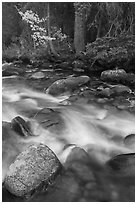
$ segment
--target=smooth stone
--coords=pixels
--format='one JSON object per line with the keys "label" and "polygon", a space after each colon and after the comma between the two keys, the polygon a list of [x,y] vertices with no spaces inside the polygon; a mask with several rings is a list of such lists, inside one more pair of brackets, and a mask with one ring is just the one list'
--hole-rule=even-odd
{"label": "smooth stone", "polygon": [[74,68],[73,71],[78,72],[84,72],[84,69],[78,68]]}
{"label": "smooth stone", "polygon": [[113,92],[112,91],[110,88],[104,88],[103,90],[98,92],[97,95],[105,97],[110,97]]}
{"label": "smooth stone", "polygon": [[56,181],[54,186],[50,188],[49,186],[49,190],[46,192],[41,192],[37,194],[29,201],[31,202],[74,202],[78,200],[81,195],[81,189],[79,183],[76,178],[74,174],[71,172],[66,172],[62,175],[57,177]]}
{"label": "smooth stone", "polygon": [[74,147],[71,151],[67,158],[65,163],[64,166],[66,169],[72,171],[76,173],[74,174],[78,176],[80,180],[85,181],[83,182],[94,181],[95,179],[95,177],[92,171],[92,167],[91,169],[89,165],[90,163],[90,158],[87,153],[83,149],[78,147]]}
{"label": "smooth stone", "polygon": [[79,147],[74,147],[71,151],[67,158],[65,163],[65,167],[69,167],[71,163],[73,163],[75,161],[79,161],[84,163],[87,164],[90,162],[90,158],[86,151],[83,149]]}
{"label": "smooth stone", "polygon": [[41,79],[45,77],[45,74],[42,72],[37,72],[33,74],[29,77],[31,78],[36,79]]}
{"label": "smooth stone", "polygon": [[91,168],[87,165],[82,162],[78,161],[74,161],[68,166],[67,170],[70,170],[76,173],[75,174],[78,178],[79,176],[79,179],[85,182],[91,181],[95,181],[95,177],[93,173]]}
{"label": "smooth stone", "polygon": [[120,93],[127,92],[131,93],[132,92],[130,88],[124,85],[118,84],[120,85],[113,85],[111,89],[114,93]]}
{"label": "smooth stone", "polygon": [[135,153],[130,153],[128,154],[124,154],[118,155],[109,160],[106,164],[106,166],[108,166],[111,172],[117,175],[126,176],[134,177],[135,175]]}
{"label": "smooth stone", "polygon": [[124,142],[125,146],[129,148],[134,152],[135,152],[135,134],[131,134],[127,136],[126,136],[124,140]]}
{"label": "smooth stone", "polygon": [[59,96],[57,95],[63,94],[67,92],[72,92],[76,89],[82,85],[83,85],[89,82],[90,80],[91,79],[87,76],[83,76],[75,77],[71,76],[65,79],[61,79],[56,81],[47,89],[46,93],[50,94],[54,96]]}
{"label": "smooth stone", "polygon": [[20,74],[16,71],[12,70],[6,70],[2,71],[2,77],[14,76],[18,76]]}

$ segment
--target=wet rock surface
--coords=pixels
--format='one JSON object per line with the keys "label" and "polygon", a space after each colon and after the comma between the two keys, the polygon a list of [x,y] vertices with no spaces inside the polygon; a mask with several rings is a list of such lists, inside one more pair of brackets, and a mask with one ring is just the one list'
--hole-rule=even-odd
{"label": "wet rock surface", "polygon": [[[48,202],[54,201],[59,202],[88,202],[88,201],[93,202],[108,202],[108,201],[112,202],[134,200],[134,180],[132,179],[132,175],[129,174],[129,181],[128,186],[124,186],[125,178],[125,173],[123,176],[123,180],[121,180],[122,184],[118,185],[118,181],[120,178],[118,173],[111,175],[107,168],[100,165],[94,161],[90,159],[88,155],[83,149],[76,147],[72,151],[69,155],[67,160],[65,164],[65,169],[63,173],[57,178],[54,185],[49,187],[48,191],[36,195],[29,201],[34,202],[34,201],[41,202],[45,201]],[[125,196],[122,191],[124,191],[131,195]],[[129,191],[128,187],[130,188],[130,193]],[[125,169],[124,172],[127,173]],[[125,166],[122,167],[125,168]]]}
{"label": "wet rock surface", "polygon": [[52,132],[61,132],[64,128],[65,125],[63,120],[62,119],[60,112],[57,111],[57,110],[45,108],[43,110],[39,111],[32,116],[35,120],[36,119],[39,123],[44,129],[48,129]]}
{"label": "wet rock surface", "polygon": [[82,85],[83,85],[89,82],[90,78],[87,76],[82,76],[78,77],[69,77],[66,79],[62,79],[55,82],[47,89],[46,93],[50,94],[54,96],[57,96],[64,93],[68,92],[70,93],[74,91],[74,90]]}
{"label": "wet rock surface", "polygon": [[44,73],[42,72],[37,72],[33,74],[29,77],[32,78],[37,79],[41,79],[45,77]]}
{"label": "wet rock surface", "polygon": [[59,161],[55,155],[47,146],[40,144],[41,145],[36,144],[30,146],[23,152],[17,157],[13,164],[10,165],[9,170],[7,174],[5,179],[4,184],[7,190],[11,193],[16,196],[20,196],[31,195],[32,191],[33,191],[41,185],[47,185],[49,180],[52,180],[52,176],[53,178],[61,168],[61,165]]}
{"label": "wet rock surface", "polygon": [[105,81],[119,82],[124,81],[127,75],[126,74],[125,70],[123,69],[120,69],[116,70],[111,70],[103,71],[101,74],[101,79]]}
{"label": "wet rock surface", "polygon": [[124,144],[129,148],[131,148],[134,153],[135,151],[135,134],[131,134],[127,136],[126,136],[124,140]]}
{"label": "wet rock surface", "polygon": [[14,118],[13,118],[11,122],[11,128],[16,132],[23,137],[26,137],[34,135],[33,134],[30,129],[30,128],[25,120],[18,116]]}
{"label": "wet rock surface", "polygon": [[107,164],[112,170],[114,174],[115,173],[122,175],[120,176],[127,176],[134,177],[135,175],[135,154],[133,153],[129,153],[131,154],[125,154],[119,155],[113,158],[109,161],[108,160]]}

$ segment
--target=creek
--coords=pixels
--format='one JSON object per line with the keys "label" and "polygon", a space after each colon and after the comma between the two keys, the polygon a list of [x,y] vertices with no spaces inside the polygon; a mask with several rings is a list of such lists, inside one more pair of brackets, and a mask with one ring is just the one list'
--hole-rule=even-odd
{"label": "creek", "polygon": [[[16,117],[19,116],[29,123],[31,131],[34,135],[26,138],[21,137],[12,133],[12,131],[3,131],[2,142],[3,162],[3,181],[10,165],[15,159],[17,155],[25,149],[29,144],[38,143],[42,143],[48,146],[57,156],[62,164],[64,164],[68,156],[74,147],[79,147],[85,150],[90,155],[91,159],[96,160],[99,165],[103,166],[112,158],[117,155],[134,153],[134,145],[125,145],[124,140],[127,135],[135,134],[135,115],[127,110],[121,109],[121,110],[115,107],[109,102],[100,103],[94,99],[88,101],[86,97],[82,97],[75,101],[70,101],[69,98],[73,96],[77,98],[77,94],[67,93],[55,97],[45,93],[43,85],[45,83],[44,79],[40,80],[29,79],[27,82],[24,77],[18,76],[7,77],[3,77],[2,100],[2,120],[9,123]],[[51,76],[54,81],[61,76],[65,77],[72,74],[70,71],[62,73],[62,71],[57,72],[52,71],[46,72]],[[123,187],[123,191],[128,191],[125,187]]]}

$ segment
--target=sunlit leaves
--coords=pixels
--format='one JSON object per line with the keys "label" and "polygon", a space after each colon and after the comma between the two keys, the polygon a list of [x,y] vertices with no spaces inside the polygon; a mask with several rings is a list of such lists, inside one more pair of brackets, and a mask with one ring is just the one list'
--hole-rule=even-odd
{"label": "sunlit leaves", "polygon": [[67,38],[67,36],[66,35],[62,33],[61,29],[57,29],[57,27],[52,27],[52,36],[54,37],[50,37],[49,38],[48,33],[46,28],[42,26],[42,23],[46,22],[48,19],[48,17],[40,19],[38,15],[31,10],[25,10],[27,11],[23,13],[22,11],[18,10],[18,12],[21,16],[23,21],[24,21],[29,24],[30,27],[32,32],[31,36],[35,43],[35,46],[44,45],[46,45],[48,41],[53,40],[63,41],[63,40]]}
{"label": "sunlit leaves", "polygon": [[47,21],[47,17],[45,18],[40,19],[38,15],[31,10],[27,10],[24,14],[22,11],[18,11],[22,18],[22,20],[23,20],[29,24],[32,32],[31,38],[32,37],[35,43],[35,46],[43,45],[47,43],[47,41],[51,40],[55,40],[55,38],[52,38],[47,35],[47,31],[43,26],[42,28],[41,23]]}

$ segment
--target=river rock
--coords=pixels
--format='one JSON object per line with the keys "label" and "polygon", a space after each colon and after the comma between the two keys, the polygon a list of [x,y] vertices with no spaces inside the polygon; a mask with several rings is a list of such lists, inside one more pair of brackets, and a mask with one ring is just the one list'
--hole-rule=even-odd
{"label": "river rock", "polygon": [[45,77],[45,76],[43,72],[34,72],[36,73],[32,74],[30,78],[37,79],[41,79]]}
{"label": "river rock", "polygon": [[27,196],[29,195],[41,186],[46,185],[48,184],[49,180],[52,180],[58,174],[59,170],[61,167],[61,165],[58,159],[51,149],[49,149],[46,145],[40,144],[36,144],[34,145],[30,145],[27,149],[17,156],[16,160],[10,165],[9,170],[6,176],[5,181],[4,183],[7,190],[11,193],[17,196]]}
{"label": "river rock", "polygon": [[19,75],[18,72],[12,69],[10,70],[3,70],[2,73],[2,77],[10,76],[17,75],[15,76]]}
{"label": "river rock", "polygon": [[83,85],[89,82],[90,80],[91,79],[87,76],[81,76],[77,77],[69,77],[66,79],[61,79],[56,81],[47,89],[46,93],[50,94],[54,96],[57,96],[64,93],[69,92],[73,92],[74,90],[82,85]]}
{"label": "river rock", "polygon": [[13,130],[21,136],[24,137],[32,136],[33,135],[31,131],[29,126],[25,120],[19,116],[18,116],[14,118],[13,118],[11,122],[11,126]]}
{"label": "river rock", "polygon": [[124,99],[126,98],[122,95],[121,96],[115,97],[114,101],[113,102],[112,101],[113,105],[122,110],[126,109],[130,109],[129,108],[131,105],[130,101],[128,99]]}
{"label": "river rock", "polygon": [[134,153],[130,153],[128,154],[124,154],[118,155],[114,157],[111,159],[106,163],[110,170],[114,173],[119,175],[120,174],[122,176],[130,176],[134,177],[135,175],[135,155]]}
{"label": "river rock", "polygon": [[78,72],[84,72],[84,69],[80,68],[74,68],[73,71]]}
{"label": "river rock", "polygon": [[61,63],[60,63],[59,67],[65,69],[63,68],[67,69],[70,65],[71,66],[70,62],[65,61]]}
{"label": "river rock", "polygon": [[73,173],[74,172],[66,172],[62,175],[57,177],[55,184],[52,188],[52,186],[50,187],[49,188],[47,193],[43,192],[37,193],[33,198],[28,201],[31,202],[74,202],[78,200],[78,199],[81,195],[81,188],[78,181]]}
{"label": "river rock", "polygon": [[84,65],[83,61],[80,60],[77,60],[73,61],[72,65],[73,64],[75,68],[82,68]]}
{"label": "river rock", "polygon": [[113,85],[111,91],[112,89],[113,93],[121,94],[122,93],[126,92],[131,93],[132,92],[130,88],[124,85],[120,84],[116,85]]}
{"label": "river rock", "polygon": [[76,176],[81,180],[85,182],[91,181],[95,181],[95,177],[93,173],[91,168],[87,165],[82,162],[79,162],[75,161],[67,168],[70,170],[74,172],[75,172]]}
{"label": "river rock", "polygon": [[95,179],[95,177],[92,171],[92,170],[89,165],[90,163],[90,158],[87,153],[83,149],[78,147],[74,147],[68,156],[64,165],[67,170],[70,170],[76,173],[74,174],[78,176],[76,177],[79,177],[79,179],[85,182],[92,181],[96,180]]}
{"label": "river rock", "polygon": [[112,93],[113,93],[111,89],[107,87],[108,88],[105,88],[101,91],[97,92],[98,97],[99,96],[106,97],[110,97]]}
{"label": "river rock", "polygon": [[115,81],[116,82],[125,81],[125,79],[127,75],[127,74],[124,69],[118,69],[116,70],[107,70],[102,72],[101,75],[101,79],[105,81]]}
{"label": "river rock", "polygon": [[2,70],[4,70],[8,68],[12,65],[14,64],[12,63],[8,63],[6,62],[2,64]]}
{"label": "river rock", "polygon": [[125,146],[133,150],[134,153],[135,151],[135,134],[131,134],[125,137],[124,142]]}
{"label": "river rock", "polygon": [[125,83],[129,85],[133,85],[134,87],[135,81],[135,74],[133,73],[127,73],[127,76],[125,80]]}
{"label": "river rock", "polygon": [[88,164],[90,162],[90,158],[86,151],[83,149],[79,147],[74,147],[69,154],[67,158],[65,163],[65,167],[69,167],[71,163],[73,163],[75,161],[82,161],[84,163]]}

